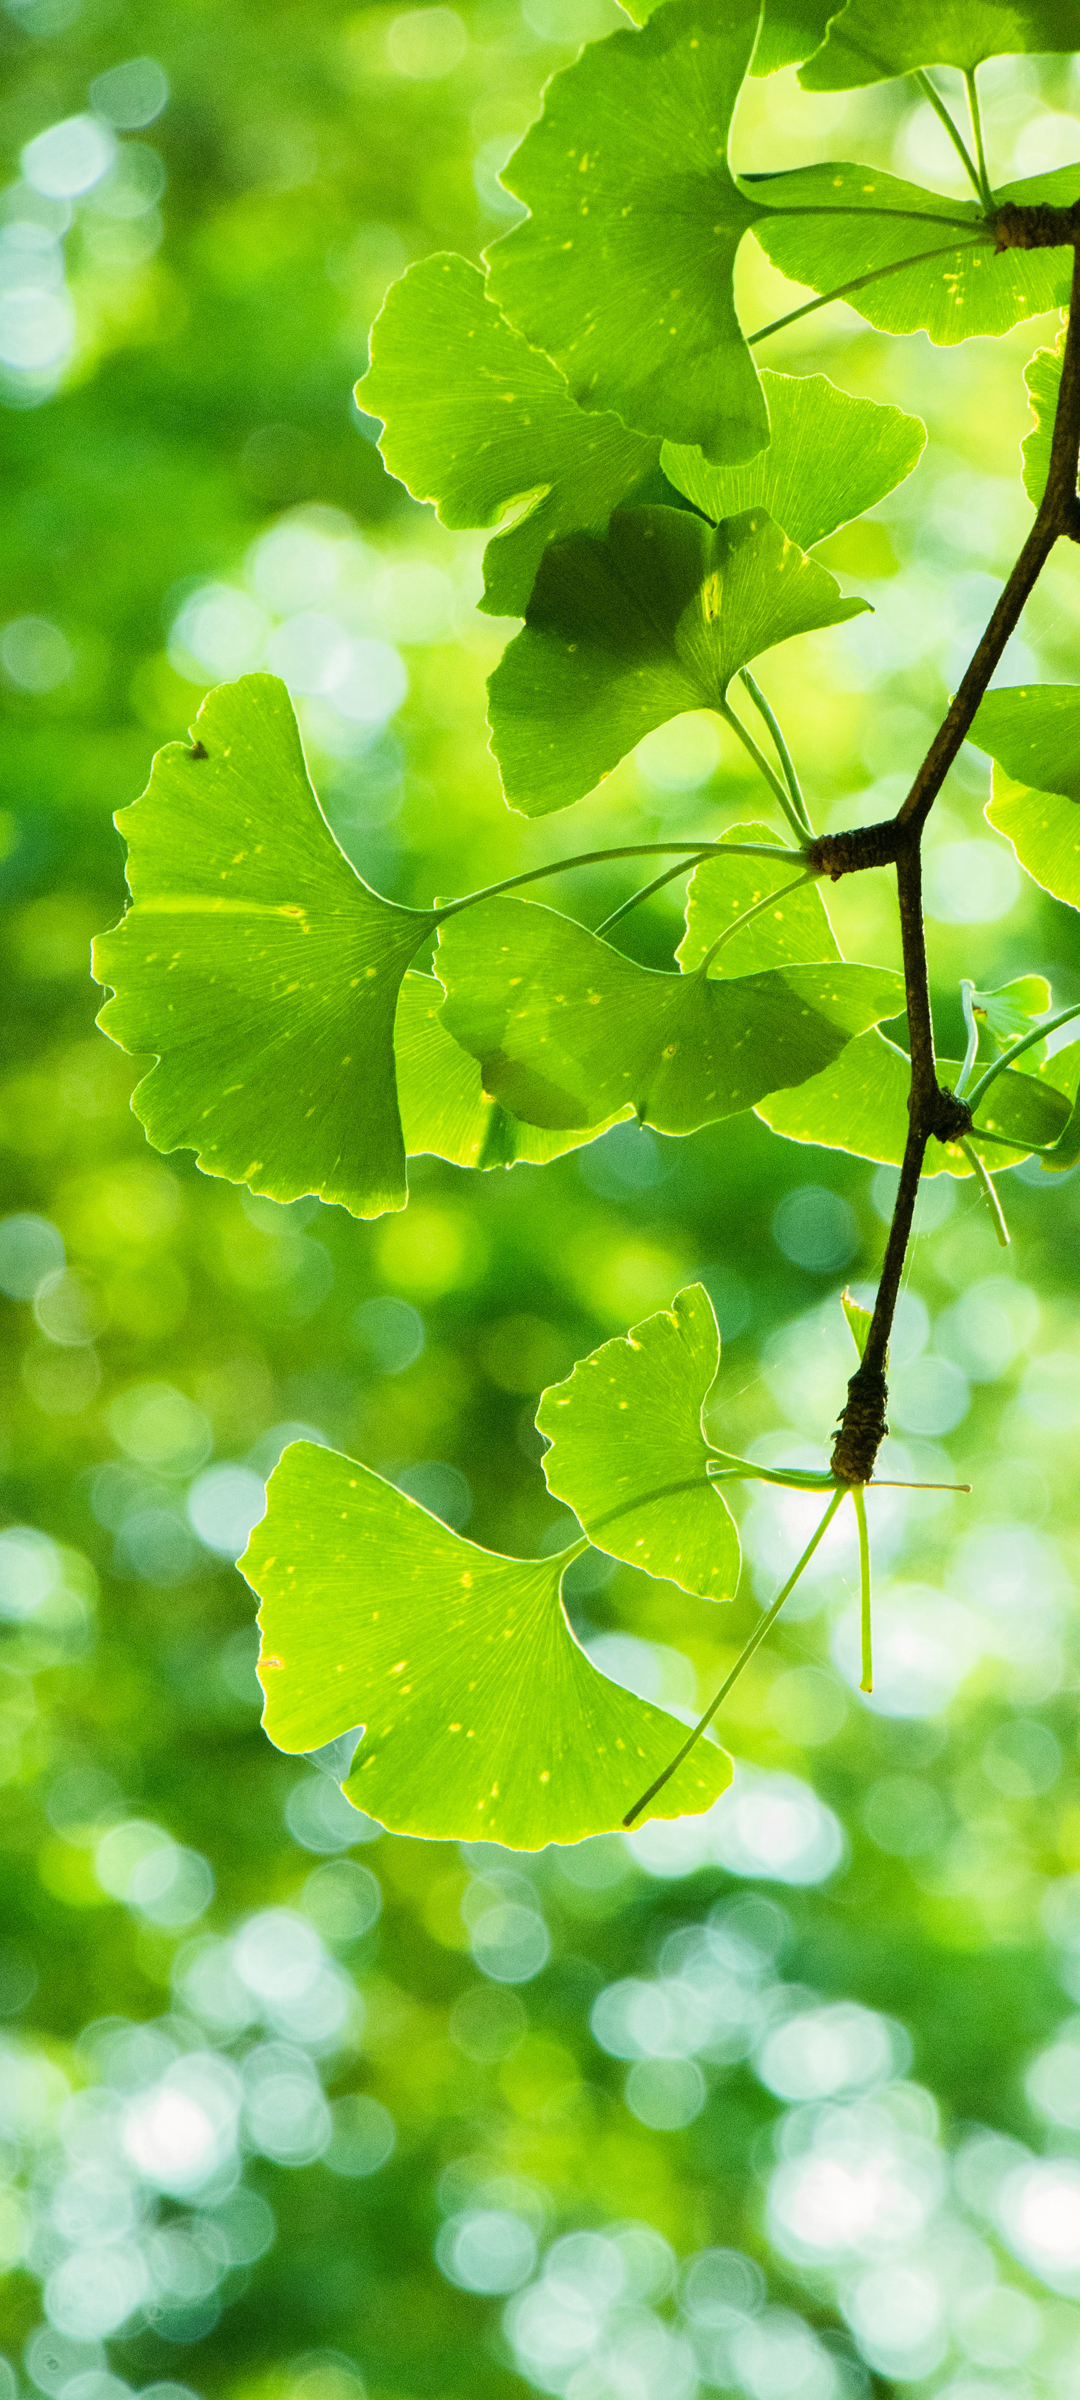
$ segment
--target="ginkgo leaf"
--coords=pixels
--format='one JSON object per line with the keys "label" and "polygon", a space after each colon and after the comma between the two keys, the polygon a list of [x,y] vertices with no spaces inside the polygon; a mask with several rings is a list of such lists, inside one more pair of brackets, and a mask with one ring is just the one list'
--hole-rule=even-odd
{"label": "ginkgo leaf", "polygon": [[188,744],[172,743],[156,755],[148,791],[115,819],[129,846],[127,876],[133,904],[119,926],[94,944],[94,974],[115,992],[98,1017],[109,1036],[130,1052],[157,1052],[157,1063],[136,1089],[133,1105],[157,1149],[193,1148],[203,1169],[284,1201],[312,1193],[366,1218],[406,1204],[405,1158],[395,1092],[393,1029],[398,990],[409,959],[436,923],[435,915],[390,904],[363,883],[337,845],[308,780],[296,720],[284,685],[272,676],[252,675],[208,693]]}
{"label": "ginkgo leaf", "polygon": [[992,780],[992,797],[985,810],[988,823],[1010,841],[1020,864],[1050,894],[1075,908],[1080,908],[1080,813],[1076,802],[1059,794],[1033,790],[1009,776],[995,764]]}
{"label": "ginkgo leaf", "polygon": [[[1051,988],[1044,976],[1030,975],[1014,979],[1008,984],[991,991],[971,990],[970,999],[975,1016],[983,1020],[999,1050],[1003,1050],[1030,1031],[1039,1018],[1047,1014],[1051,1006]],[[1018,1072],[1035,1073],[1045,1061],[1046,1045],[1042,1042],[1034,1044],[1020,1055],[1015,1063]]]}
{"label": "ginkgo leaf", "polygon": [[[365,1730],[344,1790],[354,1805],[393,1831],[440,1840],[483,1839],[530,1851],[615,1828],[643,1786],[667,1764],[683,1730],[673,1718],[604,1678],[578,1645],[563,1610],[559,1589],[567,1558],[520,1560],[493,1554],[459,1536],[369,1469],[325,1448],[301,1441],[287,1448],[268,1485],[266,1516],[254,1530],[240,1566],[260,1600],[265,1731],[281,1750],[302,1755],[361,1725]],[[664,1792],[654,1814],[676,1816],[707,1809],[730,1782],[731,1762],[720,1749],[700,1745]]]}
{"label": "ginkgo leaf", "polygon": [[985,812],[988,822],[1009,839],[1022,866],[1048,891],[1075,908],[1080,904],[1080,686],[1037,685],[996,690],[984,696],[968,738],[995,759],[992,796]]}
{"label": "ginkgo leaf", "polygon": [[[742,180],[764,212],[753,229],[766,254],[783,273],[821,295],[843,296],[873,327],[894,334],[925,330],[936,345],[950,345],[973,335],[1000,335],[1020,320],[1067,303],[1071,273],[1069,249],[997,250],[994,219],[976,202],[954,200],[857,164],[831,162]],[[1080,192],[1079,165],[1005,187],[995,194],[995,205],[1069,204]]]}
{"label": "ginkgo leaf", "polygon": [[1025,381],[1035,425],[1021,445],[1023,464],[1022,474],[1025,490],[1036,509],[1042,499],[1049,470],[1054,422],[1060,385],[1064,340],[1063,332],[1055,349],[1040,349],[1025,368]]}
{"label": "ginkgo leaf", "polygon": [[[441,984],[428,976],[409,971],[404,978],[398,1004],[394,1041],[399,1105],[407,1157],[431,1153],[461,1167],[484,1170],[521,1163],[544,1164],[597,1138],[608,1126],[557,1132],[526,1125],[484,1092],[478,1062],[455,1042],[440,1020],[446,994]],[[629,1106],[618,1112],[623,1119],[634,1115]]]}
{"label": "ginkgo leaf", "polygon": [[540,558],[549,540],[579,528],[603,533],[611,511],[656,469],[660,445],[629,431],[615,415],[580,410],[557,369],[512,328],[486,295],[483,275],[464,258],[440,254],[414,266],[391,288],[371,334],[371,369],[356,390],[362,407],[386,422],[380,448],[388,467],[417,499],[436,503],[441,523],[454,528],[493,526],[516,505],[525,512],[496,536],[485,552],[483,609],[495,615],[523,615]]}
{"label": "ginkgo leaf", "polygon": [[740,1572],[740,1547],[735,1525],[719,1492],[707,1480],[706,1464],[713,1451],[702,1429],[704,1409],[719,1368],[720,1336],[709,1295],[699,1283],[679,1292],[669,1309],[653,1315],[578,1363],[567,1381],[544,1391],[536,1417],[537,1428],[552,1443],[542,1462],[550,1492],[573,1509],[584,1531],[599,1549],[702,1597],[718,1600],[733,1597]]}
{"label": "ginkgo leaf", "polygon": [[1055,1054],[1052,1070],[1071,1105],[1070,1114],[1064,1128],[1053,1145],[1049,1155],[1042,1157],[1039,1162],[1042,1170],[1051,1173],[1062,1173],[1080,1162],[1080,1044],[1073,1044],[1066,1051]]}
{"label": "ginkgo leaf", "polygon": [[[790,892],[726,939],[710,963],[709,974],[718,977],[744,976],[783,965],[832,961],[840,956],[818,882]],[[686,931],[676,955],[684,974],[693,971],[734,923],[771,891],[778,891],[793,881],[791,858],[778,853],[776,861],[718,856],[698,863],[687,890]],[[721,838],[724,843],[758,844],[770,841],[769,828],[754,824],[729,827]]]}
{"label": "ginkgo leaf", "polygon": [[806,90],[827,91],[853,88],[940,63],[971,72],[985,59],[1008,54],[1066,52],[1076,47],[1077,25],[1074,0],[888,0],[850,0],[834,14],[823,46],[801,71],[800,80]]}
{"label": "ginkgo leaf", "polygon": [[755,77],[767,76],[790,64],[796,64],[810,57],[824,39],[830,17],[836,13],[837,0],[765,0],[762,23],[751,71]]}
{"label": "ginkgo leaf", "polygon": [[834,1059],[855,1033],[903,1008],[903,980],[891,971],[839,963],[793,966],[739,978],[665,974],[640,966],[579,925],[540,904],[498,899],[450,921],[442,930],[436,968],[448,994],[443,1020],[452,1035],[479,1060],[485,1088],[528,1122],[555,1127],[597,1125],[631,1101],[640,1121],[680,1135],[751,1105],[768,1092],[803,1081]]}
{"label": "ginkgo leaf", "polygon": [[567,806],[592,789],[646,733],[682,712],[722,707],[732,676],[751,659],[797,633],[841,622],[866,610],[865,601],[845,598],[830,572],[796,548],[763,510],[751,510],[712,529],[695,515],[666,507],[616,511],[604,542],[582,534],[548,548],[542,560],[523,632],[511,642],[489,682],[492,741],[509,805],[532,816]]}
{"label": "ginkgo leaf", "polygon": [[[909,1058],[875,1030],[850,1043],[836,1063],[795,1091],[775,1093],[757,1104],[756,1113],[776,1132],[791,1140],[834,1149],[887,1164],[901,1164],[908,1128]],[[1056,1141],[1068,1118],[1070,1105],[1044,1071],[1031,1076],[1004,1068],[980,1102],[976,1112],[978,1125],[1008,1139],[989,1143],[966,1137],[991,1171],[1015,1164],[1035,1146]],[[973,1172],[959,1145],[943,1145],[932,1139],[927,1150],[923,1175],[946,1173],[961,1178]],[[961,1071],[959,1061],[938,1060],[938,1073],[943,1084],[954,1089]]]}
{"label": "ginkgo leaf", "polygon": [[732,280],[736,248],[757,212],[730,175],[726,150],[731,116],[757,40],[760,0],[666,0],[642,31],[621,30],[594,44],[548,85],[543,114],[502,172],[502,182],[533,212],[488,252],[492,295],[511,321],[563,370],[573,395],[585,409],[611,409],[637,431],[700,446],[712,459],[750,458],[768,439],[768,418],[757,374],[736,315]]}
{"label": "ginkgo leaf", "polygon": [[864,1356],[871,1325],[873,1312],[855,1301],[850,1291],[845,1289],[841,1296],[842,1306],[859,1358]]}
{"label": "ginkgo leaf", "polygon": [[793,377],[766,371],[761,374],[770,414],[771,440],[752,462],[742,465],[710,465],[699,451],[664,443],[660,462],[669,481],[714,521],[763,507],[796,545],[806,550],[881,500],[911,473],[925,447],[926,431],[921,421],[894,407],[842,392],[823,375]]}

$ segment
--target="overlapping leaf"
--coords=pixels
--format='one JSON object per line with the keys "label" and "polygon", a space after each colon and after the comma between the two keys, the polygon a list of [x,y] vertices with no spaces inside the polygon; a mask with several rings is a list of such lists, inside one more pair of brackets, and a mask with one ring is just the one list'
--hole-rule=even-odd
{"label": "overlapping leaf", "polygon": [[[1022,319],[1067,303],[1072,259],[1069,249],[997,250],[994,224],[978,203],[953,200],[855,163],[825,163],[769,175],[745,177],[743,183],[763,212],[753,230],[769,258],[788,276],[818,293],[842,296],[877,329],[895,334],[924,330],[937,345],[949,345],[973,335],[1000,335]],[[1079,165],[1004,187],[995,196],[995,203],[1068,205],[1080,192]]]}
{"label": "overlapping leaf", "polygon": [[850,0],[832,18],[824,44],[803,68],[799,78],[805,89],[823,91],[853,88],[940,63],[971,72],[985,59],[1008,54],[1073,50],[1078,37],[1074,0],[888,0]]}
{"label": "overlapping leaf", "polygon": [[[408,972],[402,985],[395,1026],[395,1055],[399,1104],[406,1155],[433,1154],[463,1168],[486,1170],[521,1163],[544,1164],[596,1138],[607,1126],[557,1132],[526,1125],[484,1092],[478,1062],[455,1042],[440,1021],[446,992],[429,976]],[[634,1114],[629,1106],[617,1113],[626,1119]]]}
{"label": "overlapping leaf", "polygon": [[436,922],[434,916],[385,902],[360,879],[339,849],[308,780],[296,722],[284,684],[264,674],[212,690],[198,714],[192,746],[173,742],[157,755],[147,792],[115,820],[129,845],[128,878],[133,904],[119,926],[95,944],[94,973],[116,993],[99,1015],[103,1030],[130,1052],[156,1052],[158,1062],[136,1090],[133,1105],[157,1149],[193,1148],[203,1169],[284,1201],[312,1192],[366,1217],[406,1204],[405,1158],[395,1092],[393,1029],[398,990],[409,959]]}
{"label": "overlapping leaf", "polygon": [[793,542],[805,551],[882,499],[910,474],[925,447],[926,433],[921,421],[894,407],[844,393],[822,375],[792,377],[765,371],[761,376],[770,414],[770,445],[744,465],[710,465],[699,451],[665,443],[660,458],[665,475],[705,514],[715,520],[763,507]]}
{"label": "overlapping leaf", "polygon": [[[588,1660],[569,1628],[559,1594],[565,1559],[519,1560],[493,1554],[460,1537],[361,1464],[305,1441],[288,1447],[269,1484],[267,1514],[252,1535],[241,1568],[262,1602],[260,1676],[266,1696],[264,1723],[271,1740],[291,1754],[310,1752],[359,1725],[365,1732],[345,1788],[349,1800],[391,1830],[432,1839],[484,1839],[531,1851],[616,1827],[645,1784],[665,1767],[683,1731],[670,1716],[608,1681]],[[700,1744],[664,1791],[652,1814],[675,1817],[708,1808],[730,1781],[731,1761],[717,1748]]]}
{"label": "overlapping leaf", "polygon": [[657,466],[659,443],[634,434],[614,415],[579,409],[558,370],[514,330],[486,296],[483,276],[466,259],[442,254],[423,261],[392,286],[371,334],[372,365],[357,390],[363,407],[386,421],[380,447],[387,465],[417,499],[436,503],[441,522],[454,528],[491,526],[515,506],[525,511],[492,541],[485,554],[485,610],[496,615],[523,615],[545,544],[577,528],[603,533],[611,513]]}
{"label": "overlapping leaf", "polygon": [[[971,990],[970,998],[975,1017],[984,1022],[998,1050],[1003,1051],[1020,1038],[1028,1034],[1037,1020],[1051,1009],[1051,989],[1045,977],[1038,975],[1021,977],[991,991]],[[1046,1059],[1046,1042],[1040,1042],[1023,1051],[1016,1061],[1017,1071],[1035,1073]]]}
{"label": "overlapping leaf", "polygon": [[558,364],[583,408],[612,410],[637,431],[699,446],[713,459],[750,458],[768,439],[767,413],[756,371],[736,316],[731,277],[738,244],[756,212],[729,173],[727,143],[732,113],[758,37],[759,0],[667,0],[641,32],[625,30],[591,46],[548,87],[543,114],[504,170],[502,180],[533,212],[489,252],[492,295],[514,325]]}
{"label": "overlapping leaf", "polygon": [[722,706],[732,676],[754,657],[797,633],[838,623],[866,610],[865,601],[844,598],[833,575],[791,543],[763,509],[752,509],[713,528],[694,515],[665,507],[616,511],[604,542],[582,535],[549,547],[542,560],[523,632],[510,644],[489,682],[492,741],[509,804],[532,816],[566,806],[592,789],[645,734],[680,712]]}
{"label": "overlapping leaf", "polygon": [[[772,74],[784,66],[806,60],[820,45],[826,32],[830,16],[835,12],[836,0],[765,0],[761,25],[750,71],[755,78]],[[619,0],[625,11],[640,26],[656,12],[657,0]]]}
{"label": "overlapping leaf", "polygon": [[969,738],[995,759],[994,794],[985,812],[989,823],[1009,839],[1021,864],[1048,892],[1080,909],[1080,686],[1037,685],[992,691],[982,701]]}
{"label": "overlapping leaf", "polygon": [[719,1368],[720,1336],[708,1292],[698,1283],[679,1292],[669,1309],[653,1315],[578,1363],[567,1381],[544,1392],[535,1423],[552,1444],[542,1461],[549,1490],[573,1509],[586,1534],[600,1549],[697,1595],[716,1600],[732,1597],[739,1579],[740,1551],[737,1531],[719,1491],[707,1481],[706,1466],[711,1450],[703,1431],[703,1411]]}
{"label": "overlapping leaf", "polygon": [[796,965],[738,978],[664,974],[642,967],[572,921],[539,905],[498,899],[451,921],[442,930],[436,968],[448,994],[443,1023],[480,1064],[485,1089],[530,1123],[557,1128],[597,1125],[631,1102],[640,1121],[679,1135],[752,1105],[765,1094],[803,1081],[833,1061],[852,1036],[903,1008],[903,981],[890,971],[842,964]]}
{"label": "overlapping leaf", "polygon": [[[770,892],[779,892],[793,881],[793,860],[779,851],[775,860],[720,856],[702,861],[693,872],[687,891],[686,930],[676,956],[685,974],[699,967],[721,935],[727,936],[711,963],[710,973],[718,978],[739,977],[782,966],[836,960],[840,956],[818,882],[791,891],[736,932],[730,928]],[[772,839],[768,827],[750,824],[730,827],[722,838],[725,843],[762,844]]]}
{"label": "overlapping leaf", "polygon": [[[882,1163],[900,1165],[907,1135],[910,1062],[905,1054],[875,1030],[852,1042],[832,1066],[795,1091],[775,1093],[757,1104],[757,1114],[775,1131],[791,1140],[843,1151]],[[986,1144],[971,1136],[972,1146],[992,1171],[1015,1164],[1035,1146],[1056,1142],[1069,1117],[1069,1101],[1050,1077],[1060,1071],[1059,1062],[1050,1061],[1050,1070],[1031,1075],[1004,1068],[977,1107],[977,1123],[1006,1140]],[[959,1147],[930,1142],[923,1173],[963,1177],[973,1172]],[[960,1075],[960,1062],[940,1060],[938,1073],[943,1084],[953,1089]]]}
{"label": "overlapping leaf", "polygon": [[1042,500],[1050,465],[1054,423],[1060,385],[1064,340],[1063,333],[1056,348],[1037,351],[1025,370],[1025,381],[1035,426],[1021,444],[1024,488],[1036,509]]}

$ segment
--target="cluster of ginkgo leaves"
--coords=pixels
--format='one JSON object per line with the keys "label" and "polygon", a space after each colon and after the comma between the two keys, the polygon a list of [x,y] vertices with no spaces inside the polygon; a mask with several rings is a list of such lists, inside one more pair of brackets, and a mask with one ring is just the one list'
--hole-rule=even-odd
{"label": "cluster of ginkgo leaves", "polygon": [[[977,69],[988,57],[1073,47],[1075,0],[668,0],[561,71],[503,178],[529,212],[476,266],[446,255],[420,262],[389,292],[360,402],[383,421],[386,466],[449,527],[489,527],[483,608],[525,620],[489,680],[492,745],[509,805],[531,817],[565,808],[592,791],[644,735],[687,711],[712,710],[747,749],[780,822],[579,855],[424,911],[380,898],[343,857],[313,793],[285,686],[260,674],[208,694],[189,745],[163,750],[142,799],[121,814],[133,906],[96,948],[95,973],[113,992],[100,1021],[125,1048],[157,1056],[134,1101],[152,1143],[282,1202],[311,1192],[364,1218],[406,1205],[406,1157],[429,1152],[467,1168],[547,1161],[627,1118],[677,1136],[750,1109],[785,1137],[897,1164],[907,1131],[908,1058],[879,1028],[904,1010],[900,976],[841,958],[822,898],[810,809],[783,729],[751,670],[766,651],[859,614],[815,550],[913,472],[926,436],[917,418],[809,377],[758,370],[756,350],[775,330],[843,296],[878,330],[946,342],[995,333],[1068,300],[1072,250],[1001,246],[999,210],[1078,199],[1080,166],[993,189],[979,119]],[[583,1540],[559,1559],[518,1562],[477,1549],[363,1466],[303,1443],[285,1452],[244,1566],[263,1603],[266,1728],[282,1749],[307,1752],[363,1731],[348,1794],[394,1830],[533,1845],[579,1839],[652,1807],[668,1815],[709,1806],[731,1771],[702,1724],[672,1763],[673,1719],[607,1682],[572,1638],[559,1595],[565,1565],[590,1543],[708,1600],[734,1594],[740,1550],[719,1482],[758,1469],[711,1451],[701,1424],[720,1349],[708,1296],[699,1289],[584,1362],[540,1403],[548,1486],[578,1516]],[[963,202],[842,160],[761,175],[731,164],[729,134],[743,79],[798,62],[806,89],[831,92],[911,73],[946,123],[972,186]],[[1053,1011],[1046,981],[1027,975],[992,993],[963,986],[969,1052],[938,1070],[974,1113],[971,1138],[936,1148],[929,1171],[981,1176],[1033,1154],[1060,1168],[1080,1157],[1080,1044],[1047,1055],[1046,1034],[1077,1011]],[[1080,908],[1080,689],[1036,688],[987,695],[972,736],[997,762],[989,818],[1044,887]],[[516,891],[567,867],[655,853],[653,878],[596,931]],[[642,967],[610,938],[629,908],[676,875],[689,876],[685,932],[669,972]],[[748,335],[735,312],[735,253],[749,230],[776,266],[815,297]],[[1032,360],[1024,484],[1036,505],[1046,482],[1061,346]],[[812,1550],[849,1489],[827,1474],[796,1479],[828,1495]],[[869,1589],[862,1490],[855,1488],[866,1612]],[[966,92],[968,135],[948,103]]]}

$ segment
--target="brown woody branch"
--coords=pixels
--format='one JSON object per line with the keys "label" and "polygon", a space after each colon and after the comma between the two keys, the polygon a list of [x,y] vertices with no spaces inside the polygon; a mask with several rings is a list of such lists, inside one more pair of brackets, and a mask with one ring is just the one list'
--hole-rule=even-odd
{"label": "brown woody branch", "polygon": [[832,1453],[832,1471],[842,1482],[869,1482],[886,1428],[887,1352],[927,1146],[932,1139],[953,1143],[971,1130],[971,1111],[939,1082],[936,1067],[922,905],[921,835],[931,808],[971,726],[982,697],[1049,554],[1060,537],[1080,540],[1080,503],[1076,494],[1080,453],[1080,201],[1069,209],[1002,207],[997,216],[998,249],[1073,246],[1074,258],[1069,319],[1046,487],[1031,530],[941,726],[895,819],[818,840],[809,853],[814,864],[833,878],[883,864],[896,864],[911,1061],[908,1134],[879,1287],[864,1354],[849,1386]]}

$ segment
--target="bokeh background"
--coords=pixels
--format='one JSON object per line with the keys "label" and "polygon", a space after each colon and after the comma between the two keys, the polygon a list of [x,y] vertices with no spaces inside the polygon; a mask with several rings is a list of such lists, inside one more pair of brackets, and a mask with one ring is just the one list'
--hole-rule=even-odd
{"label": "bokeh background", "polygon": [[[388,477],[351,390],[386,283],[435,247],[477,253],[514,218],[497,176],[552,70],[621,20],[612,0],[490,0],[426,8],[10,0],[0,10],[0,665],[5,1056],[0,1083],[4,1892],[0,1964],[0,2400],[189,2400],[510,2400],[533,2389],[575,2400],[856,2400],[898,2388],[960,2400],[1080,2393],[1080,1779],[1076,1723],[1080,1181],[1022,1168],[999,1179],[1015,1242],[1003,1255],[970,1183],[929,1182],[894,1343],[892,1473],[972,1481],[973,1495],[883,1493],[876,1502],[878,1690],[858,1697],[850,1536],[840,1529],[725,1711],[737,1784],[710,1818],[534,1857],[390,1837],[349,1810],[328,1773],[273,1752],[259,1730],[251,1597],[233,1565],[281,1445],[298,1430],[352,1451],[479,1540],[524,1553],[561,1544],[566,1518],[544,1492],[535,1399],[586,1350],[702,1276],[724,1329],[716,1432],[765,1459],[821,1460],[853,1357],[837,1294],[873,1281],[891,1202],[892,1172],[779,1141],[750,1116],[680,1144],[623,1127],[552,1168],[475,1176],[415,1161],[409,1213],[366,1226],[309,1201],[284,1210],[149,1152],[127,1103],[137,1070],[95,1030],[87,943],[122,907],[122,849],[111,823],[211,683],[266,662],[291,684],[328,816],[365,875],[392,897],[419,902],[573,849],[762,817],[744,762],[705,718],[654,735],[576,818],[532,828],[504,810],[484,738],[483,681],[509,629],[478,615],[480,537],[449,536]],[[948,353],[880,338],[835,306],[771,345],[771,364],[811,367],[924,415],[933,440],[911,483],[828,553],[877,613],[769,658],[765,670],[822,824],[856,823],[896,804],[1030,518],[1018,476],[1026,358],[1057,329],[1046,321]],[[767,1491],[746,1504],[741,1596],[722,1612],[593,1557],[574,1571],[576,1627],[606,1671],[688,1715],[712,1690],[800,1542],[804,1502]],[[959,1041],[958,980],[1044,971],[1060,1004],[1080,997],[1075,918],[1028,883],[982,823],[987,763],[966,751],[934,816],[928,875],[939,1032]],[[749,89],[737,126],[741,165],[840,154],[959,189],[937,120],[909,86],[807,100],[789,73]],[[998,179],[1080,158],[1080,80],[1062,60],[997,64],[981,78]],[[1080,569],[1074,549],[1054,557],[1002,672],[1075,681]],[[896,958],[888,881],[870,875],[834,896],[848,954]],[[800,299],[747,243],[739,292],[748,325]],[[676,888],[625,927],[640,957],[670,958]],[[595,923],[631,886],[617,874],[580,878],[569,897]]]}

